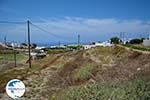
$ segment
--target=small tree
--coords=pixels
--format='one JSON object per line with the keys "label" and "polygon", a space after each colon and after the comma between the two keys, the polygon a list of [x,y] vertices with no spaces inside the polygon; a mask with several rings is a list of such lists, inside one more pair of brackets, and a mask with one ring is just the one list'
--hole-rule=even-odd
{"label": "small tree", "polygon": [[25,43],[20,44],[22,45],[25,46],[29,46]]}
{"label": "small tree", "polygon": [[128,42],[131,44],[141,44],[142,43],[144,39],[133,39]]}
{"label": "small tree", "polygon": [[111,43],[116,44],[120,44],[122,42],[120,38],[116,37],[112,37],[110,40]]}
{"label": "small tree", "polygon": [[35,49],[37,46],[37,44],[33,43],[31,46],[31,48]]}

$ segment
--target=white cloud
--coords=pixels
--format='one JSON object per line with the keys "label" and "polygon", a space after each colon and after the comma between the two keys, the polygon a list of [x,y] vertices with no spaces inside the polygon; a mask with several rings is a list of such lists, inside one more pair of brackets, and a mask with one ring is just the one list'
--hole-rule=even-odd
{"label": "white cloud", "polygon": [[[50,32],[61,36],[66,37],[66,39],[70,38],[70,40],[74,40],[75,41],[74,37],[78,34],[80,34],[84,37],[83,41],[89,40],[99,39],[99,40],[112,36],[113,33],[118,32],[134,33],[135,34],[140,33],[144,34],[150,31],[150,21],[134,20],[120,20],[112,18],[110,19],[101,19],[89,18],[71,17],[64,17],[66,18],[58,19],[60,18],[45,19],[41,19],[37,22],[32,22],[34,23],[40,27]],[[12,33],[16,34],[26,30],[25,29],[26,26],[15,26],[15,28],[10,30],[7,30],[7,33]],[[31,32],[32,30],[33,37],[39,38],[44,34],[45,34],[44,32],[40,31],[34,27],[31,27]],[[1,32],[4,28],[4,27],[0,29]],[[50,37],[50,35],[47,35],[45,36]],[[18,36],[17,38],[19,38]],[[108,35],[110,36],[107,36]]]}
{"label": "white cloud", "polygon": [[85,33],[92,34],[100,33],[117,32],[121,32],[123,31],[129,33],[144,33],[150,31],[149,25],[147,24],[141,24],[143,23],[147,23],[149,22],[144,22],[140,20],[125,20],[107,19],[103,19],[81,18],[71,17],[67,17],[63,19],[58,19],[52,20],[54,19],[44,20],[43,23],[39,23],[37,24],[45,28],[50,30],[54,33],[63,33],[61,34],[68,33],[70,34],[76,32],[83,34]]}

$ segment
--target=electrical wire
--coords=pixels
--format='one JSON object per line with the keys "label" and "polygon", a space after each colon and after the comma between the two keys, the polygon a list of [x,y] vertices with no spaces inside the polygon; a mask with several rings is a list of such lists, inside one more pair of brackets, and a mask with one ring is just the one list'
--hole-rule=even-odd
{"label": "electrical wire", "polygon": [[0,23],[5,24],[25,24],[27,22],[22,22],[10,21],[0,21]]}
{"label": "electrical wire", "polygon": [[[44,29],[39,26],[34,24],[31,22],[29,22],[29,24],[38,29],[44,32],[45,33],[46,33],[54,37],[58,38],[62,40],[63,39],[67,37],[63,37],[59,35],[57,35],[51,32]],[[28,22],[24,21],[0,21],[0,24],[26,24]],[[69,41],[64,40],[67,42]]]}
{"label": "electrical wire", "polygon": [[64,37],[57,35],[44,29],[30,22],[31,25],[46,33],[47,33],[53,36],[61,39],[64,38]]}

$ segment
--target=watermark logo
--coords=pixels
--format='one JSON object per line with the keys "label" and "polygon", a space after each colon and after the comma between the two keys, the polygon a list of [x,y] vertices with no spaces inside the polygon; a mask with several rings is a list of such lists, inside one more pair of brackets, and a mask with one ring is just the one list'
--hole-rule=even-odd
{"label": "watermark logo", "polygon": [[12,79],[14,80],[11,80],[7,83],[6,88],[6,92],[8,95],[9,96],[14,99],[19,98],[24,95],[25,91],[25,86],[23,82],[17,79]]}

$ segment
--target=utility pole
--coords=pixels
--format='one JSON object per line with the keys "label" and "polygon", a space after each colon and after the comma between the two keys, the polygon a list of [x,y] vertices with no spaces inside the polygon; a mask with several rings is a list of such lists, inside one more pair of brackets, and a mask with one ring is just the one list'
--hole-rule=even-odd
{"label": "utility pole", "polygon": [[30,45],[31,47],[30,42],[30,21],[28,19],[27,23],[28,29],[28,45],[29,57],[29,68],[31,68],[31,53],[30,48],[31,50]]}
{"label": "utility pole", "polygon": [[119,35],[119,37],[122,41],[124,44],[125,36],[125,32],[120,32]]}
{"label": "utility pole", "polygon": [[14,65],[16,68],[16,51],[14,46]]}
{"label": "utility pole", "polygon": [[25,33],[25,41],[24,41],[26,45],[27,43],[27,39],[26,41],[27,37]]}
{"label": "utility pole", "polygon": [[8,35],[5,35],[4,38],[4,43],[6,46],[7,36]]}
{"label": "utility pole", "polygon": [[78,33],[78,51],[80,47],[80,35]]}
{"label": "utility pole", "polygon": [[121,40],[121,32],[119,32],[119,37]]}
{"label": "utility pole", "polygon": [[150,31],[149,34],[149,39],[147,40],[150,40]]}
{"label": "utility pole", "polygon": [[58,43],[58,47],[60,48],[61,44],[60,40]]}
{"label": "utility pole", "polygon": [[125,37],[125,32],[122,32],[123,38],[122,39],[124,45]]}

